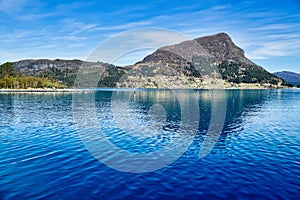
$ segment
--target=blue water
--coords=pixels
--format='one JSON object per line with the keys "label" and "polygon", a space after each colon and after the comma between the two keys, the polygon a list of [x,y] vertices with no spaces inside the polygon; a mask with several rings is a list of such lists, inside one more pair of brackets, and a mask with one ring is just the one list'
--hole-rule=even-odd
{"label": "blue water", "polygon": [[[219,100],[226,103],[226,116],[223,129],[214,147],[206,157],[199,159],[199,153],[211,122],[212,102],[208,91],[198,90],[196,96],[199,107],[199,117],[197,130],[192,142],[184,154],[171,164],[155,171],[143,173],[132,173],[119,171],[98,161],[87,149],[78,130],[74,115],[74,94],[0,94],[0,199],[225,199],[297,199],[300,194],[300,90],[227,90]],[[156,128],[160,130],[162,135],[156,135],[135,141],[134,137],[118,128],[113,119],[113,114],[122,115],[123,110],[116,110],[112,113],[112,91],[107,90],[75,95],[83,105],[87,96],[91,95],[96,99],[94,103],[99,126],[109,140],[117,146],[129,152],[142,153],[153,152],[162,148],[176,138],[176,133],[180,128],[184,115],[180,109],[180,102],[172,95],[165,95],[166,91],[156,90],[145,90],[136,92],[128,103],[129,112],[136,124],[147,127],[151,121],[151,117],[158,117]],[[191,101],[190,90],[180,91],[182,103]],[[119,95],[113,100],[122,102],[123,98],[130,91],[120,91]],[[163,106],[151,113],[151,108],[155,103]],[[159,115],[154,113],[163,107],[168,111]],[[118,152],[109,155],[107,148],[107,158],[116,156]],[[126,158],[121,157],[118,161],[122,163]]]}

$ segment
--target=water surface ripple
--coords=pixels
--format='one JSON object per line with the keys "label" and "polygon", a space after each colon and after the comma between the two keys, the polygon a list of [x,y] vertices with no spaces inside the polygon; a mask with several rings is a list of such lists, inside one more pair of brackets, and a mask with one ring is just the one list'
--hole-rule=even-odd
{"label": "water surface ripple", "polygon": [[[211,103],[204,90],[198,90],[200,115],[198,131],[191,146],[177,161],[166,167],[154,172],[137,174],[121,172],[104,165],[92,156],[82,143],[74,125],[72,109],[72,94],[0,94],[0,199],[225,199],[297,199],[300,194],[300,154],[300,90],[230,90],[226,91],[227,110],[225,124],[218,141],[210,154],[203,159],[199,159],[198,154],[210,123]],[[120,147],[133,152],[150,152],[162,147],[173,139],[172,132],[179,128],[181,117],[177,102],[167,97],[160,99],[160,103],[169,106],[169,112],[165,113],[166,120],[163,135],[157,135],[141,140],[136,140],[130,135],[116,127],[112,119],[110,98],[113,91],[108,90],[96,91],[95,103],[97,111],[99,123],[111,141]],[[153,102],[152,97],[163,91],[155,90],[145,90],[136,94],[136,99],[132,101],[129,107],[131,115],[139,125],[147,125],[151,119],[151,106]]]}

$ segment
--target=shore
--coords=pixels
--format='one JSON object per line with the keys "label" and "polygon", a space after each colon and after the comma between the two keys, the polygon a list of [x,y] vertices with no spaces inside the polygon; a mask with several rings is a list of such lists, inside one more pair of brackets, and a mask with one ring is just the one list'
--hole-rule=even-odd
{"label": "shore", "polygon": [[[122,89],[126,90],[137,89],[135,88],[100,88],[80,89],[71,89],[73,88],[65,89],[58,89],[44,88],[40,88],[20,89],[2,89],[4,88],[0,89],[0,94],[3,93],[78,93],[91,91],[100,90],[122,90]],[[227,87],[221,88],[219,87],[215,88],[209,87],[211,88],[150,88],[152,87],[146,88],[142,88],[145,89],[191,89],[205,89],[203,90],[210,89],[216,89],[235,90],[247,90],[251,89],[255,90],[268,89],[300,89],[300,88],[295,88],[283,87],[277,88],[257,87],[252,87],[248,85],[249,86],[239,87]]]}
{"label": "shore", "polygon": [[26,89],[0,89],[0,93],[12,93],[16,92],[17,93],[70,93],[79,92],[83,92],[83,89],[63,89],[47,88],[30,88]]}

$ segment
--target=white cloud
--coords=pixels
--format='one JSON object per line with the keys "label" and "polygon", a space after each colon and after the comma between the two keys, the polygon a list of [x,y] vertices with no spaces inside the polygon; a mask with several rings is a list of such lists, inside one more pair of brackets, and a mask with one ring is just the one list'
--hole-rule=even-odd
{"label": "white cloud", "polygon": [[83,2],[79,2],[65,3],[57,5],[56,10],[56,12],[61,13],[67,13],[71,11],[73,11],[77,9],[80,9],[94,5],[94,2],[89,1],[85,1]]}
{"label": "white cloud", "polygon": [[300,54],[300,50],[299,49],[300,45],[300,41],[299,40],[293,41],[295,40],[289,40],[291,41],[282,40],[284,41],[269,42],[264,44],[259,48],[249,53],[246,53],[247,56],[251,59],[267,59],[271,57],[283,56],[287,56]]}
{"label": "white cloud", "polygon": [[133,29],[138,28],[140,26],[146,26],[151,24],[152,23],[149,19],[149,21],[145,21],[131,22],[120,25],[106,26],[99,26],[92,29],[90,30],[95,31],[115,31],[119,30],[120,32],[120,30]]}
{"label": "white cloud", "polygon": [[129,16],[135,15],[140,12],[144,10],[148,9],[148,6],[144,5],[140,5],[138,6],[134,6],[124,7],[117,10],[111,11],[113,12],[107,13],[111,16],[126,16],[131,15]]}
{"label": "white cloud", "polygon": [[17,19],[26,21],[31,20],[40,20],[40,19],[49,17],[54,16],[57,14],[55,13],[42,13],[40,14],[30,14],[20,15],[16,17]]}
{"label": "white cloud", "polygon": [[295,39],[300,40],[300,33],[296,33],[292,32],[293,33],[276,34],[271,34],[266,36],[266,37],[271,39],[273,40],[284,39],[282,38],[287,39]]}
{"label": "white cloud", "polygon": [[228,5],[219,5],[212,7],[212,10],[218,10],[216,11],[220,10],[224,10],[230,8],[230,6]]}
{"label": "white cloud", "polygon": [[111,63],[116,59],[123,55],[127,54],[131,52],[137,52],[141,50],[150,49],[156,49],[160,47],[181,42],[185,40],[190,39],[183,35],[174,31],[166,29],[152,28],[144,28],[140,29],[137,29],[124,32],[114,35],[110,38],[99,44],[99,46],[92,51],[87,60],[94,61],[101,61]]}
{"label": "white cloud", "polygon": [[26,3],[26,0],[0,0],[0,12],[4,12],[9,13],[13,12],[20,11]]}
{"label": "white cloud", "polygon": [[297,28],[300,28],[300,25],[298,24],[288,24],[284,23],[286,24],[274,24],[266,25],[258,27],[256,27],[249,30],[260,31],[266,31],[283,30],[289,30]]}
{"label": "white cloud", "polygon": [[65,33],[63,34],[69,33],[67,34],[75,35],[79,34],[83,32],[88,32],[86,31],[92,30],[98,27],[98,24],[94,23],[88,23],[76,21],[75,19],[66,19],[61,22],[62,25],[58,25],[60,29],[59,30],[60,33]]}
{"label": "white cloud", "polygon": [[59,36],[51,37],[50,40],[56,41],[60,41],[58,40],[63,41],[65,40],[70,41],[76,41],[85,40],[88,38],[84,37],[80,37],[72,35],[61,35],[63,36]]}

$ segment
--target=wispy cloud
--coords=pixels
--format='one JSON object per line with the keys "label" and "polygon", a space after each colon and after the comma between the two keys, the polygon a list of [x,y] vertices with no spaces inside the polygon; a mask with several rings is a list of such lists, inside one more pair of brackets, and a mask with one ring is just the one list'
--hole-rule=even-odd
{"label": "wispy cloud", "polygon": [[254,59],[266,59],[272,57],[284,56],[295,55],[299,55],[300,53],[299,46],[300,48],[300,40],[295,41],[293,40],[285,40],[281,41],[269,42],[262,45],[263,46],[247,54],[249,58]]}
{"label": "wispy cloud", "polygon": [[98,24],[94,23],[88,23],[82,22],[72,19],[66,19],[68,20],[63,20],[60,30],[60,32],[63,32],[68,33],[74,35],[81,34],[79,33],[90,31],[88,30],[92,30],[98,27]]}
{"label": "wispy cloud", "polygon": [[227,5],[220,5],[214,6],[213,5],[212,10],[224,10],[230,8],[230,5],[226,4]]}
{"label": "wispy cloud", "polygon": [[[137,28],[152,27],[161,27],[175,30],[184,34],[189,38],[194,38],[219,32],[227,32],[236,44],[244,49],[247,56],[253,59],[264,59],[261,61],[271,61],[278,57],[284,58],[286,62],[290,56],[294,58],[300,54],[300,25],[300,6],[293,1],[288,1],[283,4],[263,2],[256,0],[234,2],[196,1],[187,3],[179,1],[169,2],[155,0],[151,1],[142,0],[137,3],[133,1],[120,1],[114,4],[103,1],[88,1],[78,0],[71,2],[63,3],[55,1],[25,0],[0,0],[0,49],[1,57],[6,59],[30,57],[63,57],[82,56],[93,49],[102,41],[120,32]],[[167,37],[158,37],[155,39],[169,41]],[[120,45],[125,45],[127,41],[120,41]]]}
{"label": "wispy cloud", "polygon": [[135,22],[131,22],[119,25],[107,26],[102,26],[94,27],[90,30],[95,31],[120,31],[128,29],[133,29],[145,26],[148,26],[152,24],[153,23],[149,20],[145,21],[141,21]]}
{"label": "wispy cloud", "polygon": [[128,18],[128,15],[133,16],[131,15],[137,14],[141,12],[143,12],[148,9],[149,6],[145,5],[135,5],[137,6],[132,7],[134,6],[126,6],[122,8],[116,10],[108,13],[109,16],[127,16]]}
{"label": "wispy cloud", "polygon": [[285,24],[281,23],[283,24],[271,24],[258,27],[251,28],[250,30],[257,31],[273,31],[277,30],[284,31],[288,29],[289,30],[297,28],[298,28],[299,30],[300,26],[297,22],[297,24],[293,23]]}
{"label": "wispy cloud", "polygon": [[52,16],[56,16],[58,14],[54,13],[42,13],[38,14],[32,14],[18,15],[16,18],[16,19],[26,21],[35,20],[39,20],[43,18],[47,18]]}
{"label": "wispy cloud", "polygon": [[178,43],[188,39],[190,39],[182,34],[177,32],[164,29],[156,28],[147,28],[143,29],[137,29],[120,33],[112,36],[106,40],[92,52],[88,58],[88,60],[93,61],[102,61],[110,63],[114,62],[117,58],[129,52],[140,52],[142,51],[152,49],[152,51],[163,46]]}
{"label": "wispy cloud", "polygon": [[57,13],[64,13],[76,10],[81,9],[92,6],[96,3],[95,2],[89,1],[83,1],[85,2],[80,1],[76,1],[71,3],[66,3],[58,4],[55,9]]}
{"label": "wispy cloud", "polygon": [[0,0],[0,12],[10,13],[20,11],[27,2],[27,0]]}

